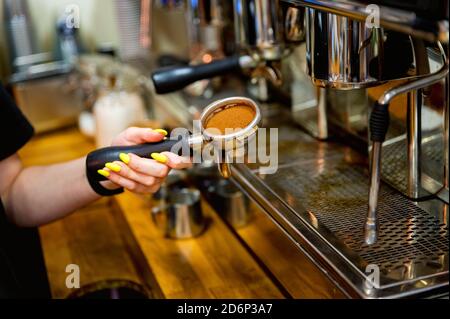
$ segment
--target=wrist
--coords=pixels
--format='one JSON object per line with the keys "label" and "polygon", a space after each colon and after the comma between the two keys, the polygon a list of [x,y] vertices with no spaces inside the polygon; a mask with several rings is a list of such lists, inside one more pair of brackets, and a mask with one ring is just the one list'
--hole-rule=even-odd
{"label": "wrist", "polygon": [[88,156],[86,159],[86,174],[85,174],[87,181],[94,192],[101,196],[113,196],[119,194],[123,192],[123,188],[120,187],[113,183],[109,181],[99,181],[98,176],[96,176],[97,172],[90,172],[88,168],[87,161],[88,163]]}

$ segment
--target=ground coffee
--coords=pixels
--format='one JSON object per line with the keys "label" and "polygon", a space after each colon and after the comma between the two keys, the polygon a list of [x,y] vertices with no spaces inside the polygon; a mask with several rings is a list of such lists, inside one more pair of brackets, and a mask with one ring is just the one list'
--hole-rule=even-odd
{"label": "ground coffee", "polygon": [[221,134],[225,134],[231,129],[241,129],[245,128],[252,122],[256,115],[254,110],[250,107],[246,105],[234,105],[223,109],[212,115],[210,119],[206,122],[206,129],[215,129],[220,130]]}

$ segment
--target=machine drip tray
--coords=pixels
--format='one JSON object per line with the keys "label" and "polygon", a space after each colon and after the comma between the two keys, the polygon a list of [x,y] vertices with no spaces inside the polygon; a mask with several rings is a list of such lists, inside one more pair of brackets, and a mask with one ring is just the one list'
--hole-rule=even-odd
{"label": "machine drip tray", "polygon": [[[421,204],[414,203],[386,184],[382,185],[380,193],[379,214],[380,225],[378,242],[373,245],[365,245],[363,229],[367,211],[368,177],[366,160],[349,148],[332,142],[319,142],[294,127],[281,127],[279,131],[279,168],[276,174],[263,175],[259,173],[257,164],[238,164],[233,168],[236,178],[246,192],[260,204],[265,210],[299,245],[303,249],[327,264],[327,271],[334,272],[334,277],[355,290],[358,295],[365,298],[403,297],[448,286],[448,252],[449,248],[448,225],[448,205],[438,199]],[[380,274],[379,287],[367,287],[368,265],[377,267]]]}

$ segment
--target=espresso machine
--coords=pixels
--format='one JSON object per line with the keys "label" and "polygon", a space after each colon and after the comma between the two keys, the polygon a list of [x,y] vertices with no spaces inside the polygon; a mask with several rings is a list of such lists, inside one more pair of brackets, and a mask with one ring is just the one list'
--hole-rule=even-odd
{"label": "espresso machine", "polygon": [[[393,0],[362,1],[294,0],[270,1],[235,0],[233,4],[236,48],[233,56],[206,64],[157,70],[153,75],[156,92],[161,94],[176,91],[195,81],[234,72],[247,75],[246,93],[263,104],[263,122],[266,127],[277,127],[278,168],[275,173],[265,174],[264,163],[232,164],[232,176],[237,183],[340,290],[350,297],[369,298],[434,297],[448,296],[449,279],[448,272],[449,151],[448,40],[448,1],[417,1],[405,3]],[[281,111],[274,116],[264,116],[264,109],[281,105]],[[280,92],[291,97],[289,103],[284,99],[276,100]]]}
{"label": "espresso machine", "polygon": [[[264,176],[250,173],[242,167],[235,166],[235,175],[249,194],[259,202],[300,247],[326,265],[328,272],[342,274],[337,276],[359,296],[366,298],[393,298],[427,293],[431,295],[443,287],[448,292],[448,114],[448,15],[448,2],[436,3],[429,7],[418,1],[415,8],[400,3],[379,1],[375,4],[341,1],[282,1],[290,15],[285,16],[286,32],[304,36],[303,57],[306,75],[315,86],[310,88],[313,99],[308,108],[296,108],[294,99],[292,119],[317,140],[312,140],[299,132],[295,135],[293,126],[284,134],[288,120],[280,128],[279,169],[276,174]],[[373,269],[380,273],[375,286],[368,279]],[[371,23],[371,12],[376,15],[375,24]],[[296,54],[287,59],[300,59]]]}

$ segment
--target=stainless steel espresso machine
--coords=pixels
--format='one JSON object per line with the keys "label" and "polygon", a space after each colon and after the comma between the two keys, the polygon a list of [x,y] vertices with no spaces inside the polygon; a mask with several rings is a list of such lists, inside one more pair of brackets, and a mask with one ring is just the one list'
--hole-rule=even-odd
{"label": "stainless steel espresso machine", "polygon": [[248,82],[246,94],[258,99],[264,106],[263,111],[272,108],[279,110],[274,116],[267,113],[263,122],[265,127],[278,127],[278,168],[275,174],[264,174],[264,163],[233,165],[232,175],[241,187],[327,276],[349,297],[371,298],[430,297],[448,296],[449,286],[448,268],[449,148],[448,1],[418,1],[410,2],[377,0],[372,1],[286,0],[280,1],[234,0],[235,39],[238,45],[234,56],[203,65],[177,67],[156,71],[153,75],[156,91],[160,93],[172,92],[198,80],[237,71],[247,76]]}
{"label": "stainless steel espresso machine", "polygon": [[[260,100],[268,100],[268,85],[280,86],[281,82],[281,74],[279,64],[285,54],[284,39],[279,1],[234,0],[233,5],[235,33],[234,31],[235,51],[233,55],[224,59],[212,60],[208,63],[200,64],[196,63],[182,67],[164,68],[153,73],[152,77],[156,92],[160,94],[169,93],[183,88],[193,83],[207,78],[211,78],[235,72],[240,72],[250,76],[250,88]],[[224,8],[227,1],[220,1],[204,0],[197,3],[198,7],[210,7]],[[190,4],[188,8],[188,13],[195,12]]]}

